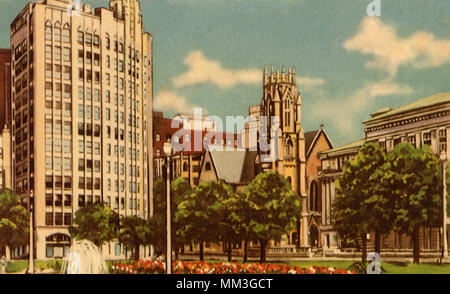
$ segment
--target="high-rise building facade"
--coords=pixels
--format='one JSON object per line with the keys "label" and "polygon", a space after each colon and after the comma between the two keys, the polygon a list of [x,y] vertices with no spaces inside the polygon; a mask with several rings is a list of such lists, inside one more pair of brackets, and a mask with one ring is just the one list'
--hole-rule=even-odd
{"label": "high-rise building facade", "polygon": [[[87,5],[72,5],[72,0],[44,0],[27,4],[11,24],[12,80],[12,135],[14,178],[14,188],[20,195],[25,205],[34,210],[34,224],[35,258],[41,259],[62,257],[72,242],[68,231],[77,209],[91,203],[104,203],[122,217],[132,215],[148,218],[150,213],[152,148],[152,36],[144,31],[139,1],[135,0],[111,0],[108,8],[91,8]],[[112,243],[103,248],[103,253],[111,258],[123,256],[124,251],[122,245]]]}

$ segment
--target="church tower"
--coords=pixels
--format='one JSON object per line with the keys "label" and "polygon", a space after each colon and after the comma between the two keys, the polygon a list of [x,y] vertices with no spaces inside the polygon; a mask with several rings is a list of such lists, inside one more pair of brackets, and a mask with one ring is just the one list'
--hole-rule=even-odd
{"label": "church tower", "polygon": [[260,107],[260,117],[265,117],[267,120],[267,125],[271,126],[275,117],[279,123],[279,131],[275,134],[268,131],[267,141],[273,149],[276,146],[277,157],[271,162],[262,162],[262,168],[263,172],[276,171],[285,177],[291,185],[294,191],[301,197],[302,203],[301,221],[298,226],[301,247],[309,247],[307,215],[306,169],[306,161],[305,138],[301,123],[301,94],[298,92],[295,79],[296,73],[295,67],[289,68],[286,73],[283,65],[280,73],[277,67],[275,73],[272,65],[269,75],[265,67],[263,77],[263,95]]}

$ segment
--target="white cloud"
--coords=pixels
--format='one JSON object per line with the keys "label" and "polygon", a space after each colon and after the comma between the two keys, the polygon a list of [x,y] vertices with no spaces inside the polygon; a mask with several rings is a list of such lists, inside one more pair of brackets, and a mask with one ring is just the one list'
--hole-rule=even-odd
{"label": "white cloud", "polygon": [[313,119],[322,119],[325,117],[331,121],[341,135],[346,136],[361,129],[361,125],[360,116],[367,108],[371,106],[376,99],[383,96],[396,95],[405,95],[413,93],[414,91],[410,86],[400,85],[387,79],[379,82],[368,83],[358,90],[352,95],[346,99],[340,100],[330,100],[325,102],[321,102],[311,108],[317,110],[311,113]]}
{"label": "white cloud", "polygon": [[181,87],[194,85],[204,83],[211,83],[222,88],[229,88],[239,84],[256,84],[262,82],[262,72],[257,69],[232,70],[226,69],[217,61],[207,59],[201,51],[193,51],[187,57],[184,63],[188,66],[188,70],[184,73],[172,79],[173,83],[177,88]]}
{"label": "white cloud", "polygon": [[399,67],[406,65],[410,65],[416,68],[437,67],[442,65],[450,61],[450,39],[439,39],[429,32],[419,31],[406,38],[399,37],[394,27],[381,22],[380,18],[374,17],[366,17],[360,25],[359,31],[350,39],[344,43],[344,48],[350,51],[356,51],[366,55],[373,55],[374,59],[366,63],[366,67],[373,69],[381,69],[387,71],[391,78],[395,76]]}
{"label": "white cloud", "polygon": [[[162,90],[156,95],[153,106],[153,109],[161,111],[172,111],[178,113],[194,113],[194,108],[198,108],[199,106],[192,105],[187,102],[186,98],[180,95],[173,91],[166,90]],[[206,113],[208,111],[202,110]]]}
{"label": "white cloud", "polygon": [[413,93],[414,91],[411,87],[407,86],[403,86],[389,80],[384,80],[380,82],[368,83],[362,88],[355,92],[355,95],[351,96],[348,102],[348,107],[351,107],[352,111],[360,111],[371,105],[375,98],[380,96],[397,95],[404,95]]}
{"label": "white cloud", "polygon": [[[180,75],[172,79],[172,81],[177,88],[205,83],[210,83],[224,89],[233,87],[239,84],[243,84],[247,85],[254,84],[261,84],[263,72],[259,69],[252,69],[230,70],[225,68],[217,61],[207,59],[201,51],[192,51],[186,58],[184,62],[188,67],[188,70]],[[297,76],[296,80],[300,87],[307,89],[311,89],[324,85],[324,80],[323,79],[304,76]]]}
{"label": "white cloud", "polygon": [[318,78],[314,78],[303,76],[299,76],[297,77],[296,78],[297,84],[298,84],[300,89],[305,89],[310,90],[324,85],[325,81],[322,79]]}

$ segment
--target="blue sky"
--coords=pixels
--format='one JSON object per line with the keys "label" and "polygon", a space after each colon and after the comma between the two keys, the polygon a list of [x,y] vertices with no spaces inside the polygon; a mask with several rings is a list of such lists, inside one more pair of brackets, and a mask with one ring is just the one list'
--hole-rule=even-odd
{"label": "blue sky", "polygon": [[[436,93],[450,91],[450,2],[446,0],[381,0],[381,17],[367,17],[366,8],[370,0],[141,0],[145,29],[154,36],[154,68],[155,106],[169,115],[181,112],[187,112],[195,106],[203,107],[208,114],[223,117],[227,115],[248,115],[248,106],[259,104],[262,94],[262,72],[265,65],[279,68],[283,65],[296,67],[298,88],[303,97],[302,120],[304,131],[318,129],[322,122],[336,147],[364,137],[362,121],[368,118],[371,113],[383,107],[396,107]],[[22,0],[0,0],[1,7],[0,14],[0,47],[9,47],[9,23],[28,1]],[[93,6],[108,6],[107,0],[81,0]]]}

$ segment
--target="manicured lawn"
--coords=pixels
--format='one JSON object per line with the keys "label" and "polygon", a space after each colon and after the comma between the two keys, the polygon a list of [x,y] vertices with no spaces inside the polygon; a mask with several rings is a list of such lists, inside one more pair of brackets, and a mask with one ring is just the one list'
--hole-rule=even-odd
{"label": "manicured lawn", "polygon": [[[433,264],[418,264],[418,265],[407,263],[382,263],[382,267],[387,271],[386,274],[450,274],[450,264],[441,265]],[[339,268],[346,269],[354,262],[352,261],[303,261],[299,262],[291,262],[288,264],[303,267],[309,267],[313,265]]]}
{"label": "manicured lawn", "polygon": [[[382,267],[388,272],[385,274],[450,274],[450,264],[441,265],[433,264],[421,264],[417,265],[408,263],[382,263]],[[331,267],[343,269],[347,269],[354,261],[301,261],[297,262],[291,262],[287,264],[304,268],[308,268],[314,265],[318,266]],[[7,273],[20,273],[28,267],[28,261],[9,261],[7,269]],[[40,270],[47,269],[54,269],[61,265],[55,265],[55,261],[35,261],[35,268]],[[108,268],[110,268],[112,261],[107,261]],[[121,261],[122,263],[135,262],[131,260],[129,261]],[[213,263],[220,261],[211,261]]]}
{"label": "manicured lawn", "polygon": [[[53,260],[49,261],[35,261],[35,269],[37,270],[41,270],[52,269],[58,271],[62,265],[62,261],[60,260]],[[9,273],[18,273],[22,272],[28,268],[28,261],[20,260],[18,261],[10,261],[8,262],[7,271]]]}

